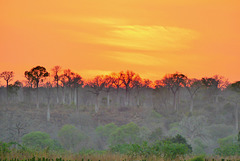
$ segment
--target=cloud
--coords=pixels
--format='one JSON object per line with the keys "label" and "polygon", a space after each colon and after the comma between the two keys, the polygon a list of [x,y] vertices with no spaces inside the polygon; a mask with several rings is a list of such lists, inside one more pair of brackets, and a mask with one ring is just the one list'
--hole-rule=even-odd
{"label": "cloud", "polygon": [[147,66],[154,66],[166,64],[167,61],[163,59],[152,56],[145,54],[140,53],[122,52],[113,52],[115,53],[110,53],[106,54],[106,56],[118,61],[124,62],[128,64],[142,65]]}
{"label": "cloud", "polygon": [[106,44],[108,45],[119,46],[132,49],[142,50],[165,51],[174,51],[179,50],[186,49],[190,47],[189,43],[198,37],[198,33],[196,31],[188,29],[175,27],[155,26],[128,25],[124,26],[117,26],[108,32],[108,37],[98,38],[96,42]]}

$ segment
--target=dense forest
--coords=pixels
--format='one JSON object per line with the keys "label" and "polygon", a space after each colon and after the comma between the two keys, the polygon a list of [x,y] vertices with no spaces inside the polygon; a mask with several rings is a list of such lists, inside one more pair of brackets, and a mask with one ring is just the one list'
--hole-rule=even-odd
{"label": "dense forest", "polygon": [[23,73],[25,77],[25,81],[13,81],[14,77],[14,71],[5,71],[0,74],[0,144],[14,142],[23,145],[27,147],[43,149],[47,147],[54,150],[65,150],[73,152],[78,152],[90,150],[100,151],[109,149],[116,152],[125,153],[126,149],[131,149],[133,145],[139,145],[139,149],[144,146],[152,149],[156,148],[156,144],[163,145],[167,142],[179,151],[185,147],[190,154],[213,154],[226,156],[233,155],[240,155],[239,141],[238,137],[239,125],[240,81],[231,83],[224,77],[217,75],[210,77],[204,77],[200,79],[190,78],[183,74],[178,72],[171,74],[167,74],[158,80],[154,81],[147,79],[142,79],[140,75],[131,71],[122,71],[118,73],[113,73],[109,75],[99,75],[90,80],[86,80],[77,73],[72,72],[70,69],[63,70],[60,66],[55,66],[48,72],[45,67],[37,66]]}

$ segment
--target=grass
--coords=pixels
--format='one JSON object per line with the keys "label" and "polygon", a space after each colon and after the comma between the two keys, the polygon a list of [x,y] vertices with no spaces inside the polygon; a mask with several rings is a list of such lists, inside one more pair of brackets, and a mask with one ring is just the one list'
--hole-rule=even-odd
{"label": "grass", "polygon": [[[39,152],[22,152],[12,151],[12,152],[5,154],[0,154],[0,161],[2,161],[6,159],[6,161],[10,161],[11,159],[16,160],[14,159],[25,160],[31,159],[34,157],[39,161],[44,161],[44,159],[50,159],[56,161],[61,159],[61,161],[70,161],[68,160],[77,161],[146,161],[164,161],[164,159],[160,157],[152,156],[147,157],[149,158],[144,158],[139,156],[133,157],[125,155],[119,154],[110,153],[98,154],[76,154],[68,152],[63,152],[59,153],[55,152],[43,152],[45,151]],[[208,156],[210,157],[205,157],[205,161],[233,161],[240,160],[240,156],[234,156],[225,158],[218,156]],[[184,158],[177,158],[174,160],[178,161],[191,160],[189,159],[196,157],[194,156],[187,156]]]}

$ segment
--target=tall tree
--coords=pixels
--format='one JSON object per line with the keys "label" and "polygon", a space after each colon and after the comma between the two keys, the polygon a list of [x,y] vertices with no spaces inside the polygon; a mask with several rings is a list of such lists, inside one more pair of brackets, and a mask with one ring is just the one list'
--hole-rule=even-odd
{"label": "tall tree", "polygon": [[138,75],[137,74],[133,81],[133,87],[136,91],[136,93],[137,97],[136,95],[137,101],[137,107],[140,107],[140,97],[139,99],[140,95],[140,91],[143,87],[144,86],[142,78]]}
{"label": "tall tree", "polygon": [[133,82],[134,78],[138,75],[132,71],[127,70],[126,72],[120,72],[122,84],[124,86],[126,93],[126,100],[125,105],[128,106],[129,106],[130,98],[130,91],[133,86]]}
{"label": "tall tree", "polygon": [[230,85],[230,89],[235,93],[229,96],[229,97],[231,100],[231,101],[235,103],[235,127],[238,132],[239,128],[239,107],[238,107],[240,103],[240,81],[238,81]]}
{"label": "tall tree", "polygon": [[105,84],[104,80],[104,76],[97,76],[92,80],[88,81],[87,84],[92,90],[89,92],[93,92],[91,93],[95,94],[96,98],[95,103],[95,112],[98,113],[99,109],[98,98],[100,93],[103,89]]}
{"label": "tall tree", "polygon": [[60,79],[59,72],[61,71],[61,67],[59,66],[54,66],[52,69],[54,80],[55,84],[56,82],[57,92],[57,104],[59,104],[59,83]]}
{"label": "tall tree", "polygon": [[109,108],[110,104],[110,91],[113,87],[113,83],[114,79],[111,75],[106,75],[104,79],[104,85],[107,95],[107,108]]}
{"label": "tall tree", "polygon": [[174,98],[173,96],[173,102],[174,110],[177,111],[178,107],[178,105],[176,101],[177,92],[179,92],[180,87],[183,87],[187,78],[185,75],[177,72],[173,74],[169,74],[165,76],[162,80],[163,85],[167,87],[173,94]]}
{"label": "tall tree", "polygon": [[202,84],[201,80],[195,79],[187,79],[185,83],[185,86],[190,96],[190,113],[194,112],[193,111],[194,103],[194,98],[202,85]]}
{"label": "tall tree", "polygon": [[74,73],[72,80],[73,84],[72,82],[73,86],[74,90],[75,88],[75,98],[74,96],[75,100],[74,98],[75,101],[74,101],[77,108],[77,111],[79,106],[78,95],[78,91],[79,87],[82,87],[83,83],[82,77],[78,74]]}
{"label": "tall tree", "polygon": [[47,71],[45,67],[41,66],[37,66],[33,68],[29,71],[25,71],[25,77],[32,81],[37,90],[37,100],[36,107],[39,108],[39,92],[38,87],[39,89],[39,83],[44,81],[42,80],[50,75]]}
{"label": "tall tree", "polygon": [[[70,70],[71,69],[67,69],[63,71],[65,72],[60,76],[61,83],[62,81],[63,86],[64,98],[65,96],[65,91],[64,89],[68,88],[68,98],[69,96],[68,102],[69,106],[72,102],[72,92],[73,80],[75,73]],[[65,103],[65,100],[64,101]]]}
{"label": "tall tree", "polygon": [[13,71],[5,71],[0,74],[0,79],[2,77],[6,82],[7,96],[7,104],[8,102],[8,94],[9,86],[9,82],[13,80],[14,75]]}
{"label": "tall tree", "polygon": [[120,103],[119,92],[120,87],[121,89],[122,83],[122,78],[120,77],[122,77],[121,73],[112,73],[111,76],[113,78],[112,82],[113,81],[112,83],[113,87],[117,89],[117,105],[118,107]]}
{"label": "tall tree", "polygon": [[212,96],[215,97],[215,101],[213,102],[218,103],[218,98],[221,91],[222,90],[228,86],[229,84],[228,80],[223,77],[223,76],[216,75],[212,77],[206,77],[201,80],[203,84],[206,87],[209,94],[209,97],[212,98]]}
{"label": "tall tree", "polygon": [[47,81],[44,86],[46,89],[47,104],[47,121],[50,121],[50,115],[51,117],[50,112],[50,105],[52,93],[52,88],[53,86],[51,82],[49,81]]}

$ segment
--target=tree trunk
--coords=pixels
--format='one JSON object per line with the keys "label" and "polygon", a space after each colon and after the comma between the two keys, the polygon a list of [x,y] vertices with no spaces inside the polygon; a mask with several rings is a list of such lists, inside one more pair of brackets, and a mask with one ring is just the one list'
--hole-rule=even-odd
{"label": "tree trunk", "polygon": [[194,103],[194,99],[192,95],[191,97],[190,106],[190,112],[192,115],[193,111]]}
{"label": "tree trunk", "polygon": [[39,107],[39,96],[38,83],[37,86],[37,103],[36,106],[38,110]]}
{"label": "tree trunk", "polygon": [[108,91],[107,93],[107,108],[109,108],[110,104],[110,96]]}
{"label": "tree trunk", "polygon": [[98,96],[100,95],[96,94],[95,107],[95,113],[98,113],[99,109],[98,104]]}
{"label": "tree trunk", "polygon": [[173,98],[173,106],[175,111],[177,111],[176,98],[176,93],[173,93],[174,97]]}
{"label": "tree trunk", "polygon": [[47,121],[50,121],[50,103],[48,101],[48,105],[47,108],[48,106],[47,113]]}
{"label": "tree trunk", "polygon": [[74,91],[75,92],[74,95],[74,103],[77,107],[77,86]]}
{"label": "tree trunk", "polygon": [[59,104],[59,88],[57,83],[57,104]]}
{"label": "tree trunk", "polygon": [[238,103],[236,103],[236,109],[235,114],[235,118],[236,130],[238,131],[239,130],[239,126],[238,113]]}
{"label": "tree trunk", "polygon": [[68,101],[69,105],[71,105],[72,97],[71,92],[71,88],[69,88],[69,103]]}
{"label": "tree trunk", "polygon": [[76,103],[77,111],[79,107],[78,94],[78,88],[76,88]]}
{"label": "tree trunk", "polygon": [[7,94],[7,105],[9,103],[8,98],[8,90],[9,84],[8,86],[8,81],[6,81],[7,83],[7,88],[6,86]]}
{"label": "tree trunk", "polygon": [[62,103],[65,104],[65,87],[61,88],[63,89],[63,92]]}

